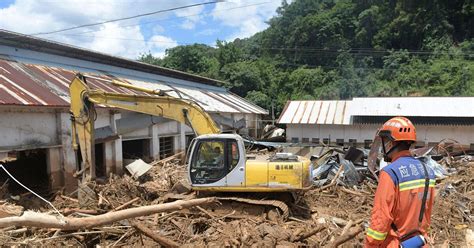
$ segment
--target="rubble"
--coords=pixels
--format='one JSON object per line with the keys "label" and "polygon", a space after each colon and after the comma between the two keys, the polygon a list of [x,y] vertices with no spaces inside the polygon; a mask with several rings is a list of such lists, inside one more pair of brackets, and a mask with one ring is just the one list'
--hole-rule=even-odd
{"label": "rubble", "polygon": [[267,124],[264,128],[262,134],[261,133],[260,140],[262,141],[281,142],[285,142],[286,140],[285,134],[285,130],[276,126],[271,124]]}
{"label": "rubble", "polygon": [[[335,178],[337,185],[352,187],[360,184],[365,177],[370,173],[364,159],[364,152],[352,147],[345,151],[338,149],[331,149],[329,150],[319,157],[315,156],[313,158],[313,168],[315,168],[312,173],[313,182],[315,186],[323,186]],[[337,172],[341,170],[340,174],[336,179]]]}
{"label": "rubble", "polygon": [[[92,227],[85,227],[69,231],[56,228],[40,228],[20,225],[16,227],[11,226],[0,229],[0,243],[9,246],[29,245],[36,246],[155,246],[213,247],[217,246],[268,247],[328,246],[357,247],[362,245],[364,238],[364,230],[369,219],[374,193],[377,186],[376,179],[367,169],[367,151],[362,152],[338,149],[334,149],[313,158],[313,177],[317,180],[327,180],[319,186],[314,187],[301,194],[296,195],[295,201],[288,202],[287,217],[284,210],[268,204],[260,205],[226,200],[222,196],[218,203],[201,205],[187,209],[177,209],[159,213],[120,220],[113,223]],[[81,205],[76,194],[66,195],[58,192],[46,198],[67,218],[83,219],[137,208],[142,206],[161,205],[165,203],[173,203],[177,200],[203,199],[189,189],[185,179],[185,169],[180,160],[182,154],[150,163],[152,167],[145,173],[136,179],[128,175],[111,177],[105,184],[89,183],[88,187],[94,196],[88,205]],[[436,163],[446,169],[448,175],[437,179],[437,195],[429,234],[432,245],[466,246],[467,238],[472,236],[472,205],[474,194],[474,162],[468,162],[468,157],[463,154],[458,156],[452,156],[450,160],[440,158]],[[17,216],[29,211],[54,214],[49,206],[31,195],[18,196],[22,199],[26,198],[35,204],[20,203],[9,197],[8,192],[4,192],[0,213],[2,217]]]}

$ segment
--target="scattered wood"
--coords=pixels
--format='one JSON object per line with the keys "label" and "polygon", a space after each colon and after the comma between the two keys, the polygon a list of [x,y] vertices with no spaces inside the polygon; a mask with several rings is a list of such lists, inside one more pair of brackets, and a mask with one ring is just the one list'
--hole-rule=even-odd
{"label": "scattered wood", "polygon": [[127,207],[128,206],[134,203],[135,202],[140,200],[140,197],[137,197],[133,199],[113,209],[112,211],[117,211]]}
{"label": "scattered wood", "polygon": [[133,222],[132,225],[133,227],[141,232],[161,245],[165,247],[178,247],[181,245],[176,242],[168,238],[155,233],[150,229],[145,226],[144,225],[137,222]]}
{"label": "scattered wood", "polygon": [[340,235],[340,236],[344,236],[352,225],[353,225],[354,222],[351,220],[350,220],[343,229]]}
{"label": "scattered wood", "polygon": [[[137,205],[149,205],[178,200],[187,201],[198,196],[187,184],[185,167],[177,162],[179,158],[175,156],[157,162],[146,174],[137,181],[128,175],[121,176],[111,175],[107,181],[99,183],[89,182],[86,194],[82,193],[89,200],[84,204],[78,203],[77,191],[61,198],[61,193],[54,194],[52,204],[66,216],[67,226],[76,225],[80,230],[71,232],[63,228],[66,224],[57,216],[38,213],[41,217],[41,225],[49,225],[49,220],[59,222],[60,228],[36,228],[37,222],[26,221],[22,207],[0,219],[0,223],[9,226],[2,229],[0,224],[0,243],[9,246],[41,245],[46,246],[89,246],[94,243],[97,247],[124,246],[165,246],[132,225],[136,223],[152,230],[151,234],[178,244],[201,247],[218,247],[226,245],[240,247],[290,246],[313,247],[335,247],[346,244],[357,247],[362,246],[363,235],[355,230],[369,219],[375,190],[377,186],[373,181],[367,180],[352,188],[345,186],[337,186],[345,169],[340,168],[324,190],[314,188],[308,189],[303,193],[295,196],[296,202],[286,201],[287,205],[288,218],[269,218],[275,211],[267,205],[251,204],[256,200],[272,201],[264,194],[250,201],[219,200],[220,204],[201,205],[184,209],[177,208],[169,211],[134,217],[132,222],[128,219],[119,218],[110,221],[109,214],[136,209]],[[456,167],[457,174],[441,181],[439,185],[440,193],[435,197],[441,197],[443,201],[435,201],[434,214],[431,228],[430,245],[439,247],[446,239],[448,246],[461,247],[466,245],[469,215],[464,212],[474,191],[474,169],[464,164],[460,167]],[[24,201],[36,200],[34,196],[20,196],[18,200],[12,198],[7,190],[5,201],[0,201],[0,214],[3,205],[17,206],[21,203],[27,209],[38,211],[52,213],[51,209],[37,204],[31,206]],[[94,224],[107,223],[100,226],[91,227],[89,222],[79,228],[76,221],[88,222],[93,217],[98,217],[100,221]],[[19,217],[23,222],[4,224],[11,217]],[[246,195],[242,194],[243,198],[248,199]],[[458,161],[453,158],[451,163]]]}
{"label": "scattered wood", "polygon": [[348,189],[344,187],[341,187],[340,190],[347,193],[359,196],[367,196],[367,194],[366,194],[352,190]]}
{"label": "scattered wood", "polygon": [[319,227],[305,234],[304,234],[300,237],[293,241],[302,241],[320,232],[325,229],[327,228],[324,226],[319,226]]}
{"label": "scattered wood", "polygon": [[184,156],[184,151],[182,152],[180,152],[166,158],[150,163],[151,166],[155,166],[155,165],[167,163],[175,159],[177,159],[183,156]]}
{"label": "scattered wood", "polygon": [[4,232],[7,234],[11,235],[15,235],[24,233],[29,229],[25,228],[21,228],[19,229],[11,230]]}
{"label": "scattered wood", "polygon": [[60,198],[70,201],[75,203],[79,203],[79,200],[77,199],[62,195],[59,195]]}
{"label": "scattered wood", "polygon": [[0,206],[0,218],[2,218],[14,216],[19,216],[23,214],[24,208],[21,206],[5,203],[1,205]]}
{"label": "scattered wood", "polygon": [[357,226],[352,228],[343,235],[342,235],[338,237],[331,243],[326,247],[330,248],[335,248],[352,239],[355,237],[365,229],[361,226],[363,225],[359,225]]}

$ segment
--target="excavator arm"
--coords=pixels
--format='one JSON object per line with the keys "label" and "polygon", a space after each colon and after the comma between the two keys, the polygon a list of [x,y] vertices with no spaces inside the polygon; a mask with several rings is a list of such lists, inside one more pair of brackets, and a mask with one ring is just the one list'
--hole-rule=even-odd
{"label": "excavator arm", "polygon": [[94,105],[99,104],[103,106],[132,111],[166,118],[190,125],[197,135],[220,133],[220,130],[210,116],[197,104],[189,100],[177,98],[165,95],[159,91],[147,89],[116,81],[110,81],[114,85],[127,88],[146,93],[142,95],[135,95],[116,93],[111,93],[100,90],[92,89],[87,85],[85,76],[77,73],[70,86],[72,131],[73,143],[74,148],[77,149],[77,144],[76,135],[79,142],[83,163],[81,172],[83,172],[83,178],[89,175],[90,179],[95,178],[94,153],[94,123],[96,116]]}

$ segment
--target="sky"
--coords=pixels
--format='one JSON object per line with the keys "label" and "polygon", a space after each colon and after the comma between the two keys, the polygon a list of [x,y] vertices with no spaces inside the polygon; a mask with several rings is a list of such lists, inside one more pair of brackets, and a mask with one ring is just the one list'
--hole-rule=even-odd
{"label": "sky", "polygon": [[[237,38],[247,38],[267,27],[266,21],[276,14],[276,9],[281,5],[281,0],[226,0],[218,3],[198,6],[122,21],[50,34],[36,35],[35,36],[130,59],[137,59],[141,54],[149,52],[153,55],[159,57],[165,56],[165,50],[180,45],[199,43],[214,46],[217,39],[231,41]],[[208,2],[213,0],[0,0],[0,28],[29,35],[53,31],[85,24],[94,23],[125,17],[194,4]]]}

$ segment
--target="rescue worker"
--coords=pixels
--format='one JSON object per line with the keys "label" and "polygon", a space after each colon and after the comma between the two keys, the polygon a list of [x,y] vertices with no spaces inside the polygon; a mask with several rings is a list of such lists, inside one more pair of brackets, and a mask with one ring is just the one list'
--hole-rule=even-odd
{"label": "rescue worker", "polygon": [[382,150],[384,154],[384,160],[391,163],[383,168],[379,175],[379,181],[375,196],[371,217],[370,226],[367,230],[365,243],[365,247],[399,247],[402,242],[414,238],[426,239],[427,233],[430,223],[432,208],[434,201],[434,188],[435,180],[433,171],[419,160],[414,158],[409,151],[410,146],[416,141],[416,131],[414,126],[410,120],[404,117],[394,117],[385,123],[378,131],[377,135],[381,138]]}

